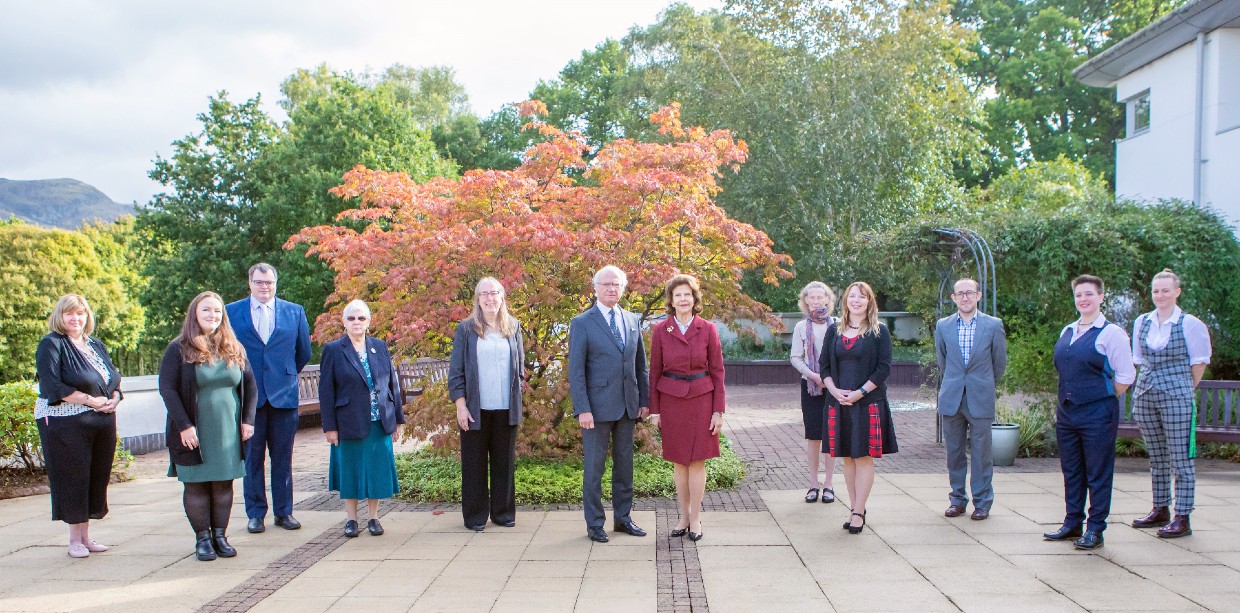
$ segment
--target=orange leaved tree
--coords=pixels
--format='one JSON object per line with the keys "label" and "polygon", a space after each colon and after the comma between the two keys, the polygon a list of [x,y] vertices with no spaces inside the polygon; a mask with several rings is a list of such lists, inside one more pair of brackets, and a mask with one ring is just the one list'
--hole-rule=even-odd
{"label": "orange leaved tree", "polygon": [[[348,172],[333,193],[358,204],[339,215],[340,224],[307,228],[289,240],[288,246],[305,243],[335,271],[335,288],[328,301],[334,308],[316,321],[316,338],[322,342],[340,333],[339,310],[352,298],[366,299],[374,314],[372,333],[389,340],[396,355],[407,358],[447,355],[456,323],[471,312],[473,287],[482,276],[495,276],[506,286],[510,310],[522,323],[527,353],[526,420],[519,433],[518,452],[551,458],[578,450],[581,434],[572,413],[566,374],[568,321],[592,302],[592,273],[608,263],[620,266],[630,278],[624,306],[648,318],[662,314],[661,285],[676,272],[697,275],[706,294],[706,316],[727,321],[738,318],[771,319],[769,308],[743,293],[740,282],[745,271],[758,271],[769,284],[789,276],[790,257],[772,252],[770,239],[752,226],[732,220],[713,201],[722,169],[736,170],[747,157],[746,145],[727,131],[682,127],[677,104],[663,108],[651,117],[663,138],[657,143],[619,139],[605,144],[587,164],[583,138],[541,121],[547,110],[540,101],[520,104],[528,129],[538,131],[541,140],[526,152],[524,163],[512,171],[471,171],[458,179],[437,178],[418,184],[405,174],[375,171],[359,166]],[[450,449],[458,445],[453,408],[441,383],[431,387],[406,409],[410,418],[409,436],[429,438],[435,448]],[[638,438],[644,446],[652,443],[648,432]]]}

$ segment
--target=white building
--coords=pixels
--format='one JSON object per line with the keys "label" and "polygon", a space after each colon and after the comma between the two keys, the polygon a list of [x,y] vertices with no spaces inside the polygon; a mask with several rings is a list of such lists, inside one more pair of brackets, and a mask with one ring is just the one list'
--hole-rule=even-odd
{"label": "white building", "polygon": [[1116,146],[1116,196],[1148,201],[1173,197],[1215,207],[1240,229],[1240,0],[1195,0],[1123,40],[1076,68],[1073,76],[1086,85],[1116,88],[1116,98],[1126,106],[1126,131]]}

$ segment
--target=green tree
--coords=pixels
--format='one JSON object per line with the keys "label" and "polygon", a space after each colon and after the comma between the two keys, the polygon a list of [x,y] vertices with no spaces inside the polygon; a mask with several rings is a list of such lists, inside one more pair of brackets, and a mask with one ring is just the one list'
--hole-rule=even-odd
{"label": "green tree", "polygon": [[0,383],[31,377],[35,374],[34,354],[38,341],[47,331],[48,317],[60,295],[77,292],[89,300],[96,319],[95,335],[111,349],[133,349],[143,332],[143,312],[136,299],[130,295],[117,271],[106,268],[88,238],[83,233],[61,230],[51,230],[12,221],[0,223],[0,244],[7,245],[0,253],[0,285],[6,289],[0,293]]}
{"label": "green tree", "polygon": [[[103,269],[115,274],[129,299],[133,302],[138,302],[146,291],[150,281],[144,272],[148,256],[143,244],[149,243],[137,229],[135,217],[126,215],[113,222],[94,222],[83,225],[79,231],[90,242]],[[146,326],[146,314],[143,308],[140,314],[143,324],[137,346],[120,346],[111,348],[111,357],[121,373],[127,376],[155,374],[159,360],[166,347],[167,337],[152,335],[150,327]]]}
{"label": "green tree", "polygon": [[1186,2],[1183,0],[955,0],[952,13],[960,22],[977,31],[979,37],[973,45],[973,54],[961,64],[976,83],[995,91],[985,105],[986,161],[961,170],[967,182],[984,184],[1012,168],[1035,160],[1050,161],[1062,155],[1079,162],[1114,183],[1114,141],[1123,136],[1124,123],[1122,107],[1114,101],[1114,88],[1092,88],[1077,81],[1070,73],[1081,63]]}

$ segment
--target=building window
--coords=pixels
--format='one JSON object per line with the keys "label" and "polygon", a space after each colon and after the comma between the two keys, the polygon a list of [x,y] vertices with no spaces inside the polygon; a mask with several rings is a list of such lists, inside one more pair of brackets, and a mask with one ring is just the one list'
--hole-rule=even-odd
{"label": "building window", "polygon": [[1145,91],[1125,101],[1126,113],[1126,136],[1130,138],[1141,134],[1149,130],[1150,124],[1150,90]]}

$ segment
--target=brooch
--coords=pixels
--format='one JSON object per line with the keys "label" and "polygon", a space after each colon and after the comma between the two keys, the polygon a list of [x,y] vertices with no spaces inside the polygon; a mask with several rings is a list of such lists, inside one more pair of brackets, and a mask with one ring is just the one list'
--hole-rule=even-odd
{"label": "brooch", "polygon": [[670,326],[666,328],[666,331],[670,333],[673,331],[673,328]]}
{"label": "brooch", "polygon": [[376,349],[372,347],[370,350],[370,351],[372,354],[376,354],[377,353]]}

